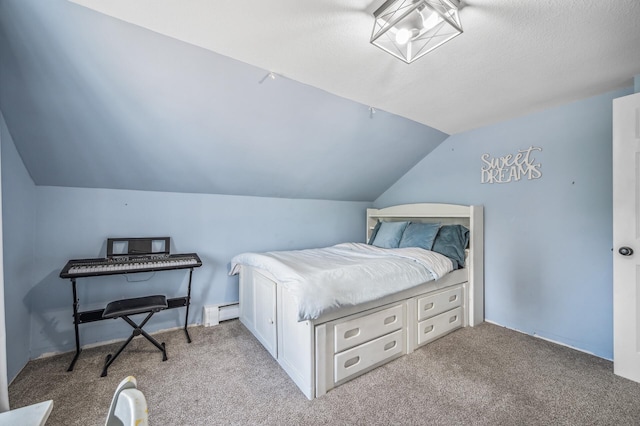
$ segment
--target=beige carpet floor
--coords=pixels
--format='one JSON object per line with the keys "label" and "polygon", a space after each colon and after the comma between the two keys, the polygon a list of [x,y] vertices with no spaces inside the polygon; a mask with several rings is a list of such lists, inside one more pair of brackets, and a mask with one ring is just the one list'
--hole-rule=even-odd
{"label": "beige carpet floor", "polygon": [[50,399],[55,403],[47,425],[100,425],[104,423],[113,392],[119,381],[129,375],[134,375],[148,402],[150,424],[155,425],[424,425],[640,425],[640,384],[613,375],[611,362],[490,324],[458,330],[407,355],[343,385],[312,401],[307,400],[285,373],[247,330],[235,319],[214,327],[190,327],[193,343],[187,345],[183,332],[179,330],[154,335],[167,344],[168,360],[162,363],[162,354],[143,338],[137,337],[110,368],[107,378],[99,377],[105,355],[120,346],[115,344],[84,350],[73,372],[65,371],[73,353],[30,361],[9,387],[11,407],[15,408]]}

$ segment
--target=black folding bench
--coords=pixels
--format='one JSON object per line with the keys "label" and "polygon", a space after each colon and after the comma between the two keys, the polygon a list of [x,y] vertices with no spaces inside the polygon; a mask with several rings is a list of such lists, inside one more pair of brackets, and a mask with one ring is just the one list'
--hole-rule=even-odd
{"label": "black folding bench", "polygon": [[[112,319],[121,318],[134,328],[132,334],[118,350],[114,357],[110,354],[106,356],[105,364],[102,371],[101,377],[106,377],[108,368],[115,360],[134,337],[141,334],[163,353],[163,361],[167,361],[165,343],[160,343],[146,332],[143,328],[152,316],[156,313],[168,307],[166,296],[162,295],[154,295],[142,297],[126,299],[110,302],[104,310],[102,317],[105,319],[114,318]],[[148,313],[146,317],[139,325],[129,318],[129,316],[143,313]]]}

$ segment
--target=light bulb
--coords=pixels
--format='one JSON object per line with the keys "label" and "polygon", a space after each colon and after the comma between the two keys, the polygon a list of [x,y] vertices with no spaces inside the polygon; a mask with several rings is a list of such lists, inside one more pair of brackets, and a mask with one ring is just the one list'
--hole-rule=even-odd
{"label": "light bulb", "polygon": [[432,11],[431,12],[425,20],[424,18],[424,14],[422,15],[423,17],[423,27],[425,30],[429,30],[435,27],[442,22],[443,22],[443,18],[437,13]]}
{"label": "light bulb", "polygon": [[411,38],[413,34],[411,30],[405,29],[402,29],[398,30],[395,36],[396,43],[403,45],[407,43]]}

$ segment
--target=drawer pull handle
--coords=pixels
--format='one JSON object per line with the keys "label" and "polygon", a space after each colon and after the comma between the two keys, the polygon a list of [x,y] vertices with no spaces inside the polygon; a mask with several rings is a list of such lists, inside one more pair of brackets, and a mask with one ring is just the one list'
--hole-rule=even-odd
{"label": "drawer pull handle", "polygon": [[432,302],[427,304],[426,304],[424,308],[425,311],[428,310],[432,309],[434,307],[434,303]]}
{"label": "drawer pull handle", "polygon": [[359,363],[360,362],[360,358],[361,357],[357,356],[356,357],[348,359],[344,364],[344,368],[349,368]]}
{"label": "drawer pull handle", "polygon": [[393,316],[387,317],[384,321],[384,325],[388,325],[393,323],[396,322],[397,318],[397,316],[395,315],[391,315]]}
{"label": "drawer pull handle", "polygon": [[344,333],[344,338],[347,339],[355,337],[359,335],[360,334],[360,330],[359,328],[356,328],[349,330]]}
{"label": "drawer pull handle", "polygon": [[458,296],[457,295],[453,295],[449,297],[449,302],[453,302],[457,300],[458,298]]}
{"label": "drawer pull handle", "polygon": [[395,341],[394,341],[387,343],[384,347],[384,351],[387,351],[396,347],[397,346],[397,342]]}
{"label": "drawer pull handle", "polygon": [[458,318],[458,317],[459,316],[455,315],[451,317],[450,316],[449,323],[451,323],[455,322]]}
{"label": "drawer pull handle", "polygon": [[429,325],[429,326],[425,328],[424,332],[425,334],[429,333],[433,331],[434,327],[433,325]]}

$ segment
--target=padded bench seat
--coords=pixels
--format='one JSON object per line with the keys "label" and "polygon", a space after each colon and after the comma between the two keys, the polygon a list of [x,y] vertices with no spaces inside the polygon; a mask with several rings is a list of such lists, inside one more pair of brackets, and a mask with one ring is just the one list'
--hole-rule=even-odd
{"label": "padded bench seat", "polygon": [[150,296],[126,299],[110,302],[106,307],[103,313],[103,318],[116,318],[127,315],[134,315],[139,313],[158,312],[168,307],[167,300],[164,295],[154,295]]}
{"label": "padded bench seat", "polygon": [[[165,343],[159,343],[143,329],[144,326],[154,314],[168,307],[166,296],[162,295],[143,296],[142,297],[118,300],[109,303],[104,310],[102,316],[104,319],[117,318],[121,318],[126,322],[134,329],[131,335],[113,356],[111,354],[107,355],[101,376],[106,377],[108,368],[115,360],[134,337],[141,334],[163,353],[163,361],[167,361]],[[140,324],[136,324],[129,316],[143,313],[147,313],[146,317]]]}

